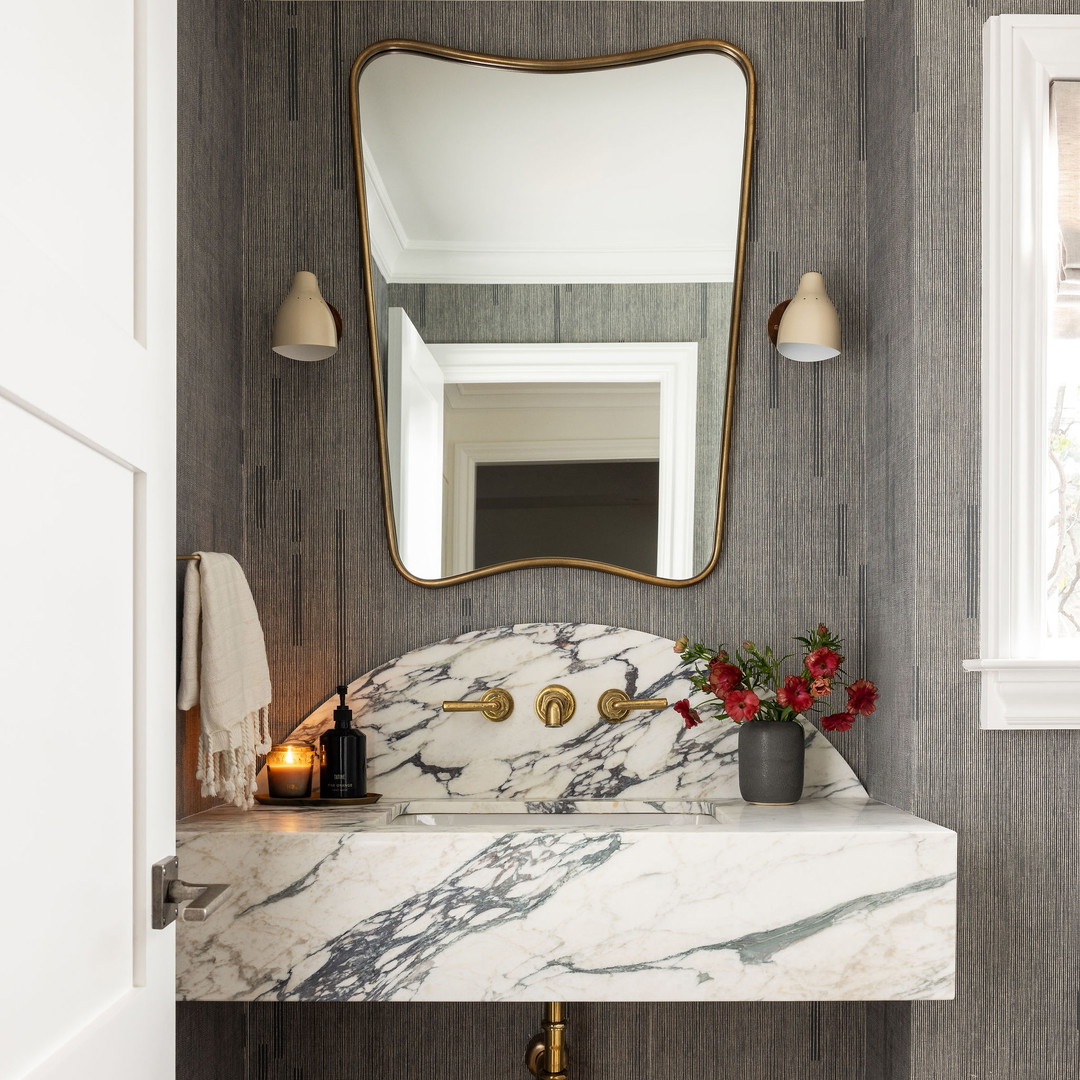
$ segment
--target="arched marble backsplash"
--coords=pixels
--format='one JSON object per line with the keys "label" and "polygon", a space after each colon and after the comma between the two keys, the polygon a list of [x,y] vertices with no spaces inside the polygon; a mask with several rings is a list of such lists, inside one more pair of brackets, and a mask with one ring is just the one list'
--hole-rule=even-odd
{"label": "arched marble backsplash", "polygon": [[[490,628],[415,649],[376,668],[350,683],[348,697],[357,725],[367,736],[369,789],[391,798],[635,798],[738,799],[735,724],[711,719],[688,731],[673,709],[633,714],[625,721],[613,725],[600,718],[595,705],[602,691],[615,686],[635,698],[666,697],[671,703],[692,693],[671,639],[617,627],[569,623],[532,623]],[[821,733],[807,722],[805,798],[836,797],[866,799],[867,794],[841,755]],[[537,692],[553,682],[568,687],[578,700],[575,715],[563,728],[545,728],[533,710]],[[492,723],[478,713],[444,713],[442,701],[474,699],[493,686],[512,693],[515,711],[502,723]],[[301,722],[289,737],[314,742],[332,722],[336,693]]]}

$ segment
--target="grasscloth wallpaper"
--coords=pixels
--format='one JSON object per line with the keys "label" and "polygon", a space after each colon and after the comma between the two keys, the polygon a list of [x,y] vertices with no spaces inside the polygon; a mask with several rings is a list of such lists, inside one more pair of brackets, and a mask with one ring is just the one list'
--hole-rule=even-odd
{"label": "grasscloth wallpaper", "polygon": [[[209,160],[182,167],[181,316],[197,320],[181,347],[181,546],[234,549],[247,569],[265,625],[280,734],[346,679],[410,648],[467,629],[543,618],[608,622],[672,636],[781,640],[819,617],[845,632],[852,664],[883,683],[883,704],[868,724],[836,740],[873,794],[959,830],[961,844],[959,998],[950,1004],[581,1005],[574,1010],[574,1050],[579,1076],[762,1080],[865,1078],[1070,1080],[1080,1073],[1077,1009],[1080,945],[1075,909],[1079,827],[1074,800],[1080,750],[1075,733],[980,733],[976,687],[959,670],[977,644],[979,106],[982,22],[1003,7],[981,0],[868,0],[864,3],[532,2],[272,3],[202,0],[185,8],[181,101],[184,138]],[[698,587],[667,591],[600,574],[557,569],[515,573],[433,592],[408,584],[393,571],[383,537],[347,122],[345,74],[357,51],[383,37],[411,37],[483,51],[559,57],[618,51],[700,36],[726,38],[748,52],[759,77],[759,117],[726,543],[719,569]],[[521,1075],[520,1052],[536,1017],[522,1005],[181,1005],[178,1077],[202,1079]],[[801,365],[781,361],[764,336],[765,316],[809,268],[821,269],[843,318],[845,354],[833,364]],[[348,324],[340,353],[321,365],[292,364],[269,351],[271,315],[298,268],[312,269]],[[188,787],[181,810],[199,807]]]}
{"label": "grasscloth wallpaper", "polygon": [[888,693],[889,709],[870,729],[868,785],[871,793],[957,830],[960,839],[957,999],[952,1003],[919,1003],[887,1013],[899,1076],[923,1079],[1016,1077],[1062,1080],[1080,1075],[1078,1019],[1080,932],[1076,901],[1080,821],[1075,809],[1080,770],[1080,740],[1075,732],[988,732],[979,730],[977,677],[961,673],[960,660],[978,655],[978,569],[981,107],[983,22],[1007,11],[1080,13],[1078,2],[1004,4],[998,0],[871,0],[866,5],[869,71],[867,209],[869,376],[866,386],[868,551],[867,658]]}
{"label": "grasscloth wallpaper", "polygon": [[[233,0],[203,0],[178,5],[178,194],[177,337],[178,367],[177,404],[177,553],[188,554],[196,550],[227,551],[242,559],[244,538],[242,337],[243,307],[243,110],[237,107],[243,96],[243,6]],[[180,810],[191,813],[213,803],[202,799],[194,776],[198,743],[197,716],[177,716],[177,786]],[[177,563],[178,597],[187,564]]]}

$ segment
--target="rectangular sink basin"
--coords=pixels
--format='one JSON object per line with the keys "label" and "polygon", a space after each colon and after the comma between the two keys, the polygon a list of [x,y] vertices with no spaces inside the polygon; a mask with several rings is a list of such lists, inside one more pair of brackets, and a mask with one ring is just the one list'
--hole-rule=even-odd
{"label": "rectangular sink basin", "polygon": [[477,829],[489,830],[495,828],[505,831],[593,828],[601,828],[612,831],[629,828],[686,826],[699,827],[717,826],[719,822],[713,816],[700,813],[602,813],[568,813],[546,814],[520,813],[407,813],[394,818],[392,825],[418,828]]}

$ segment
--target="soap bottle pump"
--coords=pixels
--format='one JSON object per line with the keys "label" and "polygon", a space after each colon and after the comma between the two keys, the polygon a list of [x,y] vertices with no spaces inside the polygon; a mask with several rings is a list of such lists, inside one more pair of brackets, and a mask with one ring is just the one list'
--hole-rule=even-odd
{"label": "soap bottle pump", "polygon": [[327,730],[320,736],[320,797],[324,799],[339,799],[360,798],[366,794],[366,737],[352,727],[353,714],[346,704],[347,686],[339,686],[337,690],[341,701],[334,711],[334,727]]}

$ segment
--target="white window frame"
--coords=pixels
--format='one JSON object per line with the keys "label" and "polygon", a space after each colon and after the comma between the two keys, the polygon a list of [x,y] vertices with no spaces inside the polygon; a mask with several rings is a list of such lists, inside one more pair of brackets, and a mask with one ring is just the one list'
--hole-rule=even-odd
{"label": "white window frame", "polygon": [[1049,250],[1043,226],[1050,83],[1056,79],[1080,79],[1080,15],[1005,15],[989,18],[984,29],[983,178],[981,634],[981,659],[964,661],[966,669],[982,673],[981,726],[987,729],[1080,728],[1080,659],[1062,659],[1048,654],[1041,633],[1045,466],[1044,402]]}

